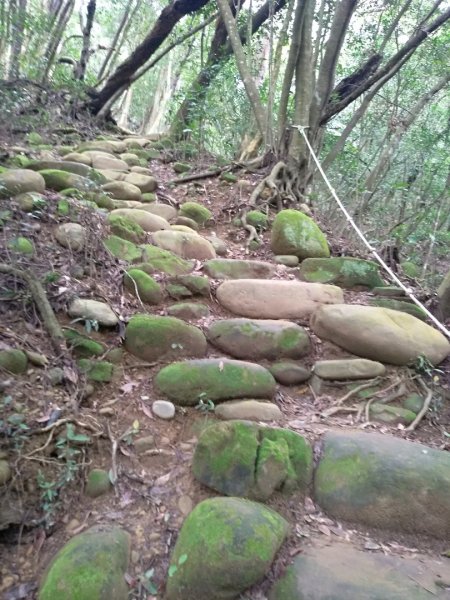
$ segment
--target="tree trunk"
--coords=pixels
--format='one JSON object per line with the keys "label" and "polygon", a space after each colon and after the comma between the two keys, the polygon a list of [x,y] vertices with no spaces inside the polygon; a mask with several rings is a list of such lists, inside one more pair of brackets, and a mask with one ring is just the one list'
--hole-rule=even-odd
{"label": "tree trunk", "polygon": [[74,75],[75,79],[80,80],[84,80],[90,51],[91,34],[96,10],[96,0],[89,0],[87,8],[86,22],[85,25],[82,29],[83,39],[82,51],[81,52],[80,59],[76,67]]}
{"label": "tree trunk", "polygon": [[259,130],[264,140],[266,136],[267,118],[267,113],[263,106],[254,80],[248,67],[242,45],[236,25],[236,23],[227,0],[217,0],[220,12],[236,59],[236,63],[250,103]]}
{"label": "tree trunk", "polygon": [[187,14],[197,11],[207,4],[209,0],[173,0],[170,4],[163,9],[152,29],[142,43],[138,45],[128,59],[124,61],[108,79],[102,89],[98,92],[92,94],[92,98],[88,104],[88,108],[93,114],[97,114],[101,109],[115,94],[119,90],[125,86],[128,87],[132,76],[154,53],[158,49],[168,36],[176,24]]}
{"label": "tree trunk", "polygon": [[15,0],[10,3],[12,9],[14,6],[14,12],[11,25],[11,38],[12,36],[9,74],[9,78],[14,79],[18,78],[20,74],[20,60],[24,36],[25,21],[27,6],[27,0],[18,0],[18,5]]}
{"label": "tree trunk", "polygon": [[44,55],[44,61],[45,67],[41,82],[46,84],[50,70],[53,65],[56,54],[66,27],[74,8],[75,0],[67,0],[66,4],[62,7],[56,20],[47,46]]}
{"label": "tree trunk", "polygon": [[120,22],[110,46],[101,67],[97,77],[98,81],[97,86],[107,72],[107,69],[114,52],[120,48],[119,40],[124,30],[127,23],[130,19],[132,14],[131,9],[134,0],[129,0],[129,1],[125,9]]}

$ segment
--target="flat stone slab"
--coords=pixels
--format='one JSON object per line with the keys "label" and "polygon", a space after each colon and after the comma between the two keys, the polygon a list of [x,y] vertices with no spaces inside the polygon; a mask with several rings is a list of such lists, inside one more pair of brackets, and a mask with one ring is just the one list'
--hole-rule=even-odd
{"label": "flat stone slab", "polygon": [[447,539],[450,534],[450,453],[379,433],[351,433],[327,433],[324,437],[322,457],[316,470],[314,485],[315,499],[324,510],[333,517],[359,523],[368,526],[410,533],[420,533]]}
{"label": "flat stone slab", "polygon": [[309,283],[293,281],[246,279],[224,281],[218,288],[216,294],[219,303],[226,309],[235,314],[246,317],[265,319],[299,319],[307,317],[322,305],[331,304],[338,304],[343,302],[343,292],[339,287],[317,283]]}
{"label": "flat stone slab", "polygon": [[204,270],[206,274],[215,279],[264,279],[272,277],[274,275],[276,268],[274,264],[266,262],[254,260],[224,259],[214,259],[207,261],[204,265]]}
{"label": "flat stone slab", "polygon": [[275,584],[268,595],[269,600],[427,600],[431,598],[446,599],[449,593],[438,583],[448,584],[450,580],[450,561],[442,558],[416,555],[413,559],[358,550],[347,543],[328,541],[328,545],[323,547],[306,547],[294,560],[292,564]]}
{"label": "flat stone slab", "polygon": [[309,336],[304,328],[294,323],[281,320],[262,320],[238,319],[227,319],[214,322],[207,331],[207,338],[214,346],[236,358],[255,360],[264,359],[273,360],[281,358],[298,358],[307,354],[310,348]]}
{"label": "flat stone slab", "polygon": [[322,306],[313,315],[310,322],[312,330],[321,338],[328,340],[356,355],[374,360],[401,366],[413,363],[423,354],[434,366],[444,360],[450,352],[450,342],[436,329],[408,314],[386,308],[358,305],[336,304],[332,306]]}
{"label": "flat stone slab", "polygon": [[346,288],[352,288],[360,286],[369,289],[383,285],[383,281],[379,273],[379,265],[371,261],[350,257],[334,257],[330,258],[308,258],[302,261],[299,269],[300,273],[300,279],[311,282],[330,283]]}
{"label": "flat stone slab", "polygon": [[214,402],[232,399],[251,398],[271,399],[275,392],[276,384],[274,379],[268,370],[261,366],[253,363],[227,359],[213,359],[191,360],[172,364],[162,369],[155,378],[156,387],[178,405],[195,405],[201,400],[205,401],[210,400]]}
{"label": "flat stone slab", "polygon": [[282,412],[276,404],[270,402],[248,399],[241,400],[229,401],[220,405],[215,408],[215,415],[219,418],[225,420],[232,420],[269,421],[273,421],[280,420],[283,416]]}
{"label": "flat stone slab", "polygon": [[365,359],[341,359],[339,360],[325,360],[316,362],[314,366],[314,374],[323,379],[332,380],[343,380],[366,379],[384,375],[386,368],[382,363]]}

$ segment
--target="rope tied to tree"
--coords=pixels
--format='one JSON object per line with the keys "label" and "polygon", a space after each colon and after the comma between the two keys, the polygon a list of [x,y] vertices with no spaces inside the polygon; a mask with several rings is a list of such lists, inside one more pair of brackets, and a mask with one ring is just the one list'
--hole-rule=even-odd
{"label": "rope tied to tree", "polygon": [[381,257],[373,246],[369,242],[357,225],[332,186],[320,163],[320,162],[305,132],[307,126],[293,125],[292,127],[298,130],[303,137],[314,161],[325,183],[329,189],[332,196],[337,203],[343,214],[365,246],[381,266],[388,274],[393,282],[400,287],[411,300],[426,313],[427,316],[446,337],[450,338],[450,332],[413,294],[412,290],[403,283]]}

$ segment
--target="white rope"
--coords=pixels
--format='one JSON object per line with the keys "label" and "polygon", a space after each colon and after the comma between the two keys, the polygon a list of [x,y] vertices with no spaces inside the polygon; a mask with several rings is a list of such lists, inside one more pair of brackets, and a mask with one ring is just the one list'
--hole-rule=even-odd
{"label": "white rope", "polygon": [[425,312],[428,317],[444,335],[450,338],[450,331],[422,304],[414,295],[411,289],[405,286],[393,271],[383,260],[374,247],[372,247],[364,235],[358,227],[338,196],[327,177],[305,133],[305,127],[296,125],[292,128],[296,128],[302,135],[317,167],[323,179],[344,215],[363,243],[382,267],[388,273],[391,278],[406,294],[413,302]]}

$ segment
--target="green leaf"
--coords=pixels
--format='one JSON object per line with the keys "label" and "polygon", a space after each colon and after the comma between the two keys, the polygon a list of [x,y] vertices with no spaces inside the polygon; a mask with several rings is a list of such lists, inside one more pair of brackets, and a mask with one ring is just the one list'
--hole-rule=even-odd
{"label": "green leaf", "polygon": [[182,554],[179,559],[178,561],[178,565],[180,565],[180,566],[185,563],[188,557],[188,555],[186,554]]}
{"label": "green leaf", "polygon": [[168,576],[171,577],[177,572],[178,568],[176,565],[171,565],[169,568],[168,572]]}

